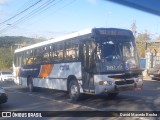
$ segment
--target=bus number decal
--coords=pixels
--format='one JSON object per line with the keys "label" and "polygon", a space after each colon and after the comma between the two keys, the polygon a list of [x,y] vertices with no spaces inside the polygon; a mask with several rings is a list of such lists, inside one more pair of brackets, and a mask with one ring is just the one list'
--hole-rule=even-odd
{"label": "bus number decal", "polygon": [[69,67],[69,65],[60,65],[59,71],[60,70],[61,71],[65,71],[70,70]]}

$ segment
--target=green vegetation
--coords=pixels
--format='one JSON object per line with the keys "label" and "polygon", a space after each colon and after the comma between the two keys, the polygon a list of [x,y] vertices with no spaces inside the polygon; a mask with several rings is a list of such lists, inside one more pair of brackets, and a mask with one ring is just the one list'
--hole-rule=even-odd
{"label": "green vegetation", "polygon": [[137,49],[139,53],[139,57],[142,58],[146,57],[145,56],[146,46],[146,42],[150,40],[151,40],[150,36],[146,31],[145,33],[141,33],[136,37]]}
{"label": "green vegetation", "polygon": [[[145,58],[145,54],[146,50],[154,47],[154,48],[156,51],[159,47],[160,43],[155,43],[151,42],[151,41],[155,40],[159,40],[160,42],[160,34],[156,39],[154,35],[153,37],[154,34],[151,35],[149,32],[148,33],[146,29],[145,32],[141,33],[138,33],[137,31],[137,27],[135,19],[131,25],[131,32],[132,30],[134,37],[135,35],[137,49],[138,51],[140,59],[141,58]],[[151,43],[149,43],[150,41]]]}
{"label": "green vegetation", "polygon": [[[145,58],[145,53],[147,49],[154,48],[156,50],[158,50],[160,43],[160,36],[158,36],[158,37],[153,39],[152,37],[151,39],[151,34],[150,34],[146,32],[144,33],[137,34],[139,35],[135,37],[137,46],[137,48],[139,55],[140,58]],[[153,41],[154,40],[159,40],[159,43],[155,43],[153,42],[153,43],[150,41]],[[152,43],[148,43],[150,42],[151,42]]]}
{"label": "green vegetation", "polygon": [[5,37],[0,37],[0,71],[11,71],[12,66],[13,56],[14,50],[18,48],[19,47],[27,46],[32,44],[44,41],[45,40],[41,38],[39,39],[29,38],[20,36],[16,37],[18,36],[3,36]]}
{"label": "green vegetation", "polygon": [[[20,47],[26,46],[36,43],[44,41],[45,39],[40,38],[40,39],[29,38],[20,36],[16,37],[18,36],[3,36],[5,37],[0,37],[0,71],[11,71],[12,66],[13,56],[14,50]],[[144,58],[145,57],[146,47],[146,43],[147,41],[151,41],[152,40],[151,35],[147,32],[143,32],[145,33],[139,33],[136,37],[135,35],[137,47],[139,55],[140,58]],[[150,48],[154,46],[155,49],[157,50],[159,48],[159,44],[155,43],[154,43],[147,44],[147,47]],[[134,23],[132,28],[133,33],[137,33],[135,31],[136,25],[135,27]],[[160,34],[158,37],[153,40],[160,40]]]}

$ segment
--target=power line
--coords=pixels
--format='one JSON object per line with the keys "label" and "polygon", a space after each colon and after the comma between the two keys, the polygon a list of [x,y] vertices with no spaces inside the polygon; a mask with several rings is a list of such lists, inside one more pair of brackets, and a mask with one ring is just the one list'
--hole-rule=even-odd
{"label": "power line", "polygon": [[[13,27],[13,29],[16,25],[21,23],[25,21],[29,21],[28,20],[36,15],[38,15],[43,12],[47,10],[51,7],[54,6],[59,3],[63,1],[64,0],[58,0],[58,1],[54,3],[54,1],[57,1],[55,0],[48,0],[48,1],[42,4],[33,10],[28,14],[27,14],[16,21],[9,26],[8,26],[5,28],[1,30],[1,33],[5,31],[9,28]],[[57,12],[57,11],[62,9],[66,7],[76,1],[77,0],[74,0],[70,2],[63,6],[59,9],[58,9],[53,13]],[[42,0],[38,0],[40,1],[36,2],[37,4]],[[26,7],[25,11],[27,9]]]}
{"label": "power line", "polygon": [[[25,20],[30,20],[26,18],[30,18],[33,17],[36,13],[37,15],[42,12],[43,12],[49,8],[55,5],[60,2],[64,0],[58,0],[56,3],[52,4],[52,3],[57,0],[48,0],[48,1],[44,3],[40,6],[37,8],[33,10],[28,14],[21,18],[16,21],[9,26],[8,26],[0,31],[3,32],[5,31],[12,26],[12,27],[16,26],[16,25],[21,23],[22,22],[27,21]],[[49,6],[50,4],[50,7],[47,6]],[[47,8],[45,7],[49,7]]]}
{"label": "power line", "polygon": [[[75,2],[77,0],[72,0],[72,1],[66,4],[60,8],[56,10],[53,12],[51,13],[54,14],[62,9],[63,9]],[[45,19],[45,18],[50,16],[52,15],[48,15],[42,18]],[[34,23],[30,24],[30,25],[34,24],[36,22],[36,23],[40,21],[38,20],[39,21],[35,21]],[[42,20],[42,19],[41,18],[41,20]]]}
{"label": "power line", "polygon": [[[24,10],[24,8],[28,7],[32,2],[33,4],[33,0],[28,0],[28,1],[24,3],[21,7],[22,8],[17,9],[16,12],[18,12],[18,13],[23,10]],[[8,23],[9,24],[0,24],[0,27],[2,27],[6,25],[12,25]]]}
{"label": "power line", "polygon": [[50,0],[48,1],[37,8],[32,11],[28,14],[15,22],[16,23],[20,23],[26,21],[27,21],[31,18],[43,12],[44,10],[45,12],[45,8],[50,5],[52,6],[55,5],[61,1],[62,1],[64,0],[60,0],[52,5],[53,2],[57,0]]}
{"label": "power line", "polygon": [[4,21],[0,23],[1,24],[5,23],[10,20],[18,16],[27,11],[41,2],[43,0],[40,0],[38,1],[25,9],[22,11],[18,13]]}

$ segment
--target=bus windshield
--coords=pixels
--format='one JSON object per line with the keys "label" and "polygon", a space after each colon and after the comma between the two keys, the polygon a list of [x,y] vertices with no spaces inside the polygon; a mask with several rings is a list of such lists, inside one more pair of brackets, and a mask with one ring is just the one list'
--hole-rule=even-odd
{"label": "bus windshield", "polygon": [[112,61],[121,59],[120,58],[120,54],[119,49],[115,43],[113,42],[115,41],[109,40],[108,41],[104,41],[97,43],[97,53],[100,59],[106,59],[108,61]]}
{"label": "bus windshield", "polygon": [[127,41],[125,42],[119,43],[122,53],[124,60],[129,59],[135,56],[136,56],[134,44],[133,46],[133,42],[129,41]]}
{"label": "bus windshield", "polygon": [[133,41],[128,41],[130,40],[123,42],[119,44],[120,48],[122,52],[120,53],[122,53],[123,61],[125,61],[125,68],[126,70],[133,69],[137,68],[139,63],[138,62],[138,57],[135,45]]}
{"label": "bus windshield", "polygon": [[138,67],[138,60],[137,53],[136,51],[134,42],[132,40],[128,39],[124,38],[126,39],[117,38],[119,39],[115,38],[117,39],[101,39],[97,40],[97,54],[98,62],[100,70],[99,70],[100,72],[117,71],[121,71],[134,69]]}

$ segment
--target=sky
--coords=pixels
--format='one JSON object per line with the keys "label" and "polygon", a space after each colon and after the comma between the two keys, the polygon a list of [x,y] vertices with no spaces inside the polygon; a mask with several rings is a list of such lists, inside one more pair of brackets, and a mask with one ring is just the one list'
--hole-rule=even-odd
{"label": "sky", "polygon": [[[43,8],[39,9],[39,7],[49,0],[43,0],[34,6],[32,5],[40,0],[0,0],[0,36],[22,36],[38,38],[39,37],[43,37],[48,39],[52,38],[73,32],[81,30],[88,28],[95,28],[101,27],[116,28],[131,29],[131,23],[136,22],[137,29],[137,33],[143,33],[146,31],[152,35],[152,36],[156,36],[160,35],[160,17],[152,14],[131,8],[103,0],[50,0],[54,3],[49,4],[48,8],[43,9]],[[32,6],[30,9],[26,10],[31,4]]]}

